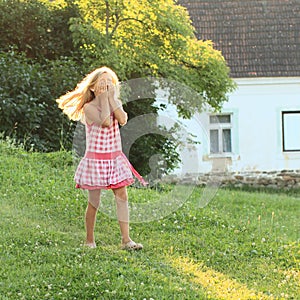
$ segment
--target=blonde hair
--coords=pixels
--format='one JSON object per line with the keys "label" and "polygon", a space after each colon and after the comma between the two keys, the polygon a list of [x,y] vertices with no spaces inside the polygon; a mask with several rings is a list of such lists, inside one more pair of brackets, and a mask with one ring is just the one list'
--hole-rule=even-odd
{"label": "blonde hair", "polygon": [[106,67],[102,67],[93,71],[86,76],[81,82],[77,84],[76,88],[72,91],[68,92],[57,99],[58,107],[72,120],[77,121],[83,119],[83,108],[85,104],[93,100],[95,96],[91,90],[94,86],[99,78],[102,74],[107,73],[112,76],[113,83],[116,87],[118,84],[118,78],[116,74],[110,68]]}

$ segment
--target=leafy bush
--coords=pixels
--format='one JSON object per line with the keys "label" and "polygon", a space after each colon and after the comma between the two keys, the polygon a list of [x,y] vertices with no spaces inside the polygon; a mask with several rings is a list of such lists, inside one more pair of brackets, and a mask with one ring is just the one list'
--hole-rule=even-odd
{"label": "leafy bush", "polygon": [[81,76],[79,73],[75,64],[71,59],[66,58],[58,60],[49,61],[46,66],[28,59],[23,55],[12,50],[6,53],[0,53],[0,67],[1,71],[0,78],[1,82],[0,93],[0,130],[6,136],[10,136],[14,137],[23,144],[26,149],[32,148],[41,151],[50,151],[62,148],[70,149],[72,142],[72,133],[75,125],[62,115],[55,102],[56,97],[73,87]]}
{"label": "leafy bush", "polygon": [[[42,151],[52,151],[62,148],[71,149],[75,125],[62,115],[54,101],[60,95],[73,88],[78,81],[88,72],[102,65],[114,68],[121,80],[150,76],[167,78],[177,83],[184,83],[188,89],[176,89],[174,94],[170,93],[169,101],[177,106],[178,111],[182,116],[189,118],[207,102],[217,110],[227,98],[227,94],[234,89],[234,83],[229,77],[229,69],[219,51],[215,51],[211,42],[202,42],[197,40],[188,15],[184,8],[172,1],[128,1],[121,6],[113,1],[76,1],[0,0],[0,26],[1,30],[0,51],[0,79],[2,84],[0,88],[0,131],[22,143],[26,149],[32,149]],[[154,134],[145,134],[133,142],[129,155],[132,162],[142,174],[154,174],[158,177],[175,168],[179,160],[176,138],[159,127]],[[149,113],[158,114],[153,105],[155,95],[146,101],[135,101],[128,104],[125,108],[131,118]],[[131,133],[124,129],[123,135],[125,142]],[[189,88],[198,93],[199,97],[190,96]],[[154,156],[155,168],[150,164]]]}
{"label": "leafy bush", "polygon": [[[8,52],[0,52],[0,67],[2,71],[0,77],[2,84],[0,90],[0,131],[6,136],[12,137],[26,149],[49,152],[61,149],[71,150],[76,123],[69,121],[58,108],[55,100],[58,96],[73,88],[83,75],[79,70],[79,66],[69,58],[64,58],[57,60],[49,60],[42,64],[33,60],[26,58],[24,54],[17,53],[13,48]],[[130,150],[130,160],[141,173],[146,174],[150,173],[149,160],[153,154],[158,153],[163,157],[166,165],[159,164],[160,170],[155,170],[155,177],[168,172],[174,168],[179,160],[175,145],[163,135],[152,135],[142,137],[135,142]],[[143,105],[138,106],[133,102],[126,106],[131,118],[146,112],[145,107],[149,113],[156,113],[156,109],[152,106],[154,99],[141,101]],[[127,134],[131,134],[125,131],[124,141],[128,140]]]}

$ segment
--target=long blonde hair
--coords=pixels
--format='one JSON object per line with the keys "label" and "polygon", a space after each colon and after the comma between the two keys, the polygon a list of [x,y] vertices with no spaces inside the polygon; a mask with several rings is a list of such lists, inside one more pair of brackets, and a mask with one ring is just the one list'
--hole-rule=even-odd
{"label": "long blonde hair", "polygon": [[113,79],[113,83],[116,87],[118,84],[118,78],[114,71],[107,67],[102,67],[97,69],[96,69],[87,75],[81,82],[77,84],[76,88],[72,91],[68,92],[57,99],[56,100],[60,109],[72,120],[77,121],[83,119],[83,108],[85,104],[93,100],[95,96],[91,90],[95,85],[100,76],[104,73],[109,73]]}

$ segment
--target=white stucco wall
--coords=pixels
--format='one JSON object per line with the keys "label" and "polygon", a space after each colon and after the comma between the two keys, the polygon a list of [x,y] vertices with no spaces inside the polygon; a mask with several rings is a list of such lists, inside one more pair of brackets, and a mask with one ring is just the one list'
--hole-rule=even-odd
{"label": "white stucco wall", "polygon": [[[233,112],[233,118],[234,122],[232,132],[233,151],[235,155],[233,156],[232,165],[228,167],[233,171],[239,171],[252,170],[267,171],[287,169],[300,169],[300,152],[283,152],[282,129],[282,111],[300,111],[300,78],[257,78],[253,79],[237,79],[238,88],[230,97],[228,102],[224,105],[223,112]],[[295,139],[299,137],[300,128],[294,128]]]}
{"label": "white stucco wall", "polygon": [[[265,78],[235,79],[238,87],[234,93],[229,96],[229,101],[224,104],[222,113],[232,113],[232,153],[228,154],[211,155],[209,147],[209,113],[206,112],[195,116],[189,121],[183,121],[186,127],[187,132],[194,134],[201,144],[197,146],[195,150],[188,150],[193,147],[187,146],[179,152],[181,152],[183,163],[176,173],[186,173],[209,172],[213,169],[213,164],[232,172],[253,171],[291,170],[300,169],[300,152],[283,152],[282,129],[282,111],[300,111],[300,77],[295,78]],[[291,137],[300,138],[300,129],[297,125],[290,134]],[[174,110],[171,109],[167,112],[161,114],[167,115],[174,120]],[[226,156],[226,161],[222,159]]]}

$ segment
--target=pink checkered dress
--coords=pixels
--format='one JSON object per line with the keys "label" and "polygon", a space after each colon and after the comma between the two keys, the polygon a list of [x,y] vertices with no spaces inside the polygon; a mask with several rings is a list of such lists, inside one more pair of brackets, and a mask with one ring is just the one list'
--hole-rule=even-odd
{"label": "pink checkered dress", "polygon": [[86,125],[86,150],[85,155],[80,162],[75,173],[74,179],[76,183],[76,187],[79,188],[91,190],[96,189],[111,189],[118,188],[132,184],[134,181],[132,174],[133,173],[144,185],[145,183],[141,177],[132,166],[122,151],[121,140],[118,122],[112,114],[111,117],[111,125],[108,127],[102,127],[94,124],[90,125]]}

